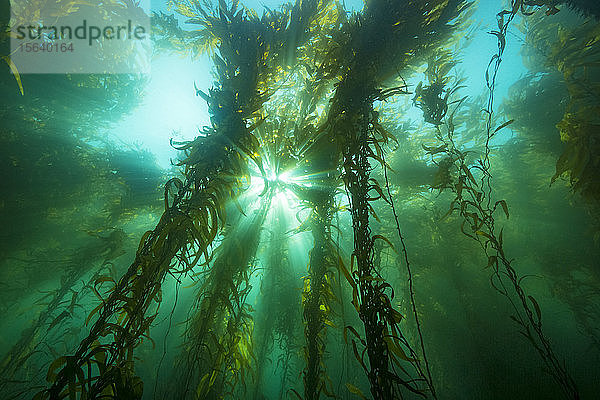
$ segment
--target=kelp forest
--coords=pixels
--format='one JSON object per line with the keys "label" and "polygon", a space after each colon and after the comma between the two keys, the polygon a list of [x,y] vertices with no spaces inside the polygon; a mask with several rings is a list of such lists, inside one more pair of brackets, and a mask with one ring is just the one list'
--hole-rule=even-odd
{"label": "kelp forest", "polygon": [[[157,123],[164,117],[136,111],[154,97],[166,115],[176,113],[165,89],[150,91],[155,74],[27,74],[10,57],[7,0],[2,1],[0,148],[2,198],[0,202],[0,398],[45,400],[224,399],[278,400],[357,399],[595,399],[600,391],[600,6],[595,0],[369,0],[353,2],[338,0],[297,0],[272,7],[261,2],[230,0],[173,0],[156,6],[151,15],[153,56],[189,63],[194,75],[182,85],[198,101],[180,114],[193,121],[196,131],[186,137]],[[166,166],[143,141],[127,140],[135,132],[156,138],[173,155]],[[107,13],[126,15],[140,11],[135,0],[102,1]],[[100,9],[96,1],[58,1],[58,20],[82,8]],[[177,86],[178,64],[173,60],[163,88]],[[32,13],[49,5],[45,0],[18,3]],[[128,115],[134,124],[119,128]]]}

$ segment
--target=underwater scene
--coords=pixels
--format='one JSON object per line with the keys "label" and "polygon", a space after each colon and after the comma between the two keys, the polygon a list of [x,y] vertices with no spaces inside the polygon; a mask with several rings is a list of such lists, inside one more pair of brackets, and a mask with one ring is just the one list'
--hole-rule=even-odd
{"label": "underwater scene", "polygon": [[528,399],[600,399],[600,1],[584,0],[156,0],[149,4],[135,0],[1,0],[2,31],[0,41],[0,400],[118,399],[123,400]]}

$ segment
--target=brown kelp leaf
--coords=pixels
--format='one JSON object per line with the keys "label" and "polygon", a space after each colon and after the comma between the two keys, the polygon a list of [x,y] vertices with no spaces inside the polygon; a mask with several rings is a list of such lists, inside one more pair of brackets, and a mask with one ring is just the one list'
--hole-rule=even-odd
{"label": "brown kelp leaf", "polygon": [[442,152],[446,151],[447,150],[447,146],[448,145],[444,144],[438,147],[429,147],[422,144],[422,148],[428,153],[432,155]]}
{"label": "brown kelp leaf", "polygon": [[477,235],[485,237],[490,240],[493,240],[493,238],[487,233],[483,231],[479,230],[475,232]]}
{"label": "brown kelp leaf", "polygon": [[500,204],[508,220],[509,216],[509,213],[507,204],[505,200],[501,200],[496,202],[495,206],[496,208],[498,204]]}
{"label": "brown kelp leaf", "polygon": [[[363,370],[367,372],[368,370],[366,366],[362,356],[359,353],[356,344],[357,343],[353,340],[352,339],[353,352],[355,356],[355,357],[360,364],[362,366]],[[363,354],[364,356],[364,351]]]}
{"label": "brown kelp leaf", "polygon": [[320,388],[319,390],[329,398],[338,399],[338,397],[327,388],[325,382],[324,382]]}
{"label": "brown kelp leaf", "polygon": [[45,400],[49,398],[49,393],[45,391],[40,391],[42,392],[38,392],[33,398],[33,400]]}
{"label": "brown kelp leaf", "polygon": [[492,31],[488,33],[496,36],[498,40],[498,46],[501,51],[503,51],[505,47],[506,43],[506,39],[503,33],[496,31]]}
{"label": "brown kelp leaf", "polygon": [[417,361],[413,358],[408,357],[404,351],[401,347],[397,345],[391,336],[386,336],[384,340],[388,346],[388,349],[395,355],[399,358],[406,361],[411,362]]}
{"label": "brown kelp leaf", "polygon": [[493,133],[495,133],[504,128],[508,126],[513,123],[514,123],[515,120],[513,119],[510,120],[505,122],[496,128]]}
{"label": "brown kelp leaf", "polygon": [[380,218],[379,218],[374,209],[370,203],[367,203],[367,204],[369,211],[370,215],[378,222],[381,222]]}
{"label": "brown kelp leaf", "polygon": [[358,297],[358,290],[356,286],[354,287],[353,288],[353,298],[351,302],[351,303],[355,308],[357,312],[360,312],[360,303]]}
{"label": "brown kelp leaf", "polygon": [[351,383],[346,383],[346,386],[349,391],[354,394],[358,396],[362,399],[366,400],[366,398],[362,391]]}
{"label": "brown kelp leaf", "polygon": [[299,400],[303,400],[302,396],[294,389],[293,388],[288,390],[290,391],[289,392],[293,393]]}
{"label": "brown kelp leaf", "polygon": [[477,185],[477,181],[476,181],[468,167],[464,164],[461,165],[461,166],[466,175],[473,184]]}
{"label": "brown kelp leaf", "polygon": [[101,303],[91,311],[88,315],[85,321],[85,325],[87,326],[89,322],[95,313],[99,311],[102,307],[104,304],[105,303]]}
{"label": "brown kelp leaf", "polygon": [[523,322],[513,315],[508,316],[515,322],[520,325],[523,326]]}
{"label": "brown kelp leaf", "polygon": [[385,237],[381,235],[374,235],[372,238],[374,242],[376,239],[380,239],[384,241],[391,247],[393,251],[397,253],[393,244],[392,244],[390,240]]}
{"label": "brown kelp leaf", "polygon": [[60,367],[61,365],[65,364],[67,360],[67,356],[62,356],[53,361],[50,365],[48,371],[46,379],[49,382],[53,382],[56,377],[56,375],[54,371]]}
{"label": "brown kelp leaf", "polygon": [[528,297],[532,303],[534,307],[535,311],[537,315],[538,323],[542,322],[541,321],[541,309],[539,305],[533,296],[529,295]]}
{"label": "brown kelp leaf", "polygon": [[347,343],[347,331],[349,331],[353,334],[360,340],[363,345],[365,344],[363,339],[361,338],[359,333],[356,330],[356,329],[349,325],[345,327],[343,331],[343,335],[345,343]]}
{"label": "brown kelp leaf", "polygon": [[404,318],[402,314],[396,310],[392,308],[391,311],[392,317],[395,323],[398,323]]}
{"label": "brown kelp leaf", "polygon": [[496,265],[498,261],[497,258],[497,256],[493,255],[488,257],[488,263],[486,268],[488,268],[492,266],[492,265]]}
{"label": "brown kelp leaf", "polygon": [[51,330],[67,317],[71,317],[71,315],[68,311],[64,311],[54,319],[50,325],[48,329],[49,332]]}
{"label": "brown kelp leaf", "polygon": [[110,276],[103,276],[98,278],[97,278],[94,283],[94,286],[96,286],[104,282],[111,282],[114,284],[116,284],[115,279]]}
{"label": "brown kelp leaf", "polygon": [[375,185],[372,185],[371,189],[373,189],[377,191],[381,198],[383,198],[386,203],[391,204],[389,199],[387,198],[383,192],[382,188],[377,184],[373,184]]}

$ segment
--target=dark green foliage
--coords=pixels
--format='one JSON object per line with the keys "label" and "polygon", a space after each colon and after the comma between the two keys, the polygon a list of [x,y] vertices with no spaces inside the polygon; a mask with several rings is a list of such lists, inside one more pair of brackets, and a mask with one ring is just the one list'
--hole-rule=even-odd
{"label": "dark green foliage", "polygon": [[575,10],[580,12],[586,16],[592,16],[596,18],[596,19],[600,19],[600,6],[597,1],[591,0],[565,0],[561,2],[565,4],[569,7]]}

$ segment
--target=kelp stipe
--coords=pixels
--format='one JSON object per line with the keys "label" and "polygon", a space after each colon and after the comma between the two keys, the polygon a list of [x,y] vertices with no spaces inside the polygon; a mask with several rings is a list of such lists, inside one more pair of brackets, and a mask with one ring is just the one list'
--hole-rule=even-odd
{"label": "kelp stipe", "polygon": [[[497,15],[498,31],[491,31],[498,39],[498,53],[493,56],[486,71],[486,83],[489,90],[487,105],[485,110],[486,133],[483,157],[472,165],[468,165],[466,153],[459,151],[454,142],[454,115],[465,98],[459,100],[444,124],[445,132],[440,129],[440,124],[436,124],[437,138],[442,144],[436,148],[423,146],[432,159],[440,154],[444,156],[439,163],[440,169],[448,179],[440,189],[450,188],[456,197],[452,201],[447,216],[457,211],[463,219],[461,230],[464,235],[478,242],[485,254],[488,261],[487,267],[493,270],[490,281],[493,288],[508,299],[515,313],[511,317],[521,328],[520,333],[530,341],[548,368],[549,373],[560,387],[567,398],[578,399],[579,395],[576,384],[563,363],[557,357],[549,339],[542,329],[542,315],[540,306],[533,296],[527,294],[521,284],[522,279],[513,266],[513,260],[506,255],[503,245],[503,229],[496,230],[494,213],[500,209],[508,219],[509,211],[506,200],[498,200],[492,205],[492,192],[490,166],[490,141],[497,132],[514,122],[512,119],[494,127],[493,122],[494,93],[498,72],[506,44],[507,27],[520,10],[524,15],[531,15],[525,8],[527,2],[513,1],[511,10],[503,10]],[[430,79],[437,83],[445,77],[432,75]],[[447,168],[453,168],[455,173],[451,179]],[[480,177],[479,182],[471,171],[475,171]],[[455,91],[457,83],[448,93]],[[445,61],[443,56],[437,62]],[[425,119],[430,117],[425,113]]]}

